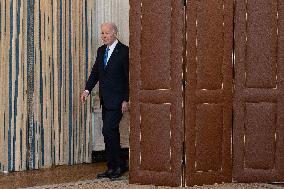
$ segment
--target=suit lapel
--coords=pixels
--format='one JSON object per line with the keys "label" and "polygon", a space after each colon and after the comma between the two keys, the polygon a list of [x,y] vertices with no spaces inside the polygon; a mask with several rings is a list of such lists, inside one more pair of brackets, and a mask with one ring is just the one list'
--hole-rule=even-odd
{"label": "suit lapel", "polygon": [[119,54],[120,46],[120,42],[118,42],[113,51],[108,61],[107,65],[105,69],[106,71],[110,66],[111,68],[111,66],[115,61],[117,57]]}

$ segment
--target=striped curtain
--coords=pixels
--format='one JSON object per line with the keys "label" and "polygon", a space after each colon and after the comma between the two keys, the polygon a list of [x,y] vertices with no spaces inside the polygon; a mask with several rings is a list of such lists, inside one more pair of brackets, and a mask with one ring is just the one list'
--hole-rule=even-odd
{"label": "striped curtain", "polygon": [[0,0],[0,80],[0,166],[2,171],[16,171],[49,167],[53,165],[74,164],[91,161],[92,142],[91,111],[91,104],[89,100],[84,106],[80,102],[80,95],[90,71],[94,57],[95,47],[94,30],[95,5],[94,0]]}

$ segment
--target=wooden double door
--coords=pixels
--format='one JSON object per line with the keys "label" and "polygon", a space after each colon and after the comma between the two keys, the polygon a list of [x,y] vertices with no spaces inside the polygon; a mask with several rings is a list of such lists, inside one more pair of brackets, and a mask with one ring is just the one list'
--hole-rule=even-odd
{"label": "wooden double door", "polygon": [[179,186],[187,186],[237,181],[238,182],[269,182],[284,181],[284,2],[277,0],[166,0],[130,0],[130,99],[131,103],[130,134],[130,182],[134,183]]}

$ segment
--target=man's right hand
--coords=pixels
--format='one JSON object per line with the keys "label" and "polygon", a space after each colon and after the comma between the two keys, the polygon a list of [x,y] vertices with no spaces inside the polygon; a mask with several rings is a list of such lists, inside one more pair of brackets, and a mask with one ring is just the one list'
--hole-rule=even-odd
{"label": "man's right hand", "polygon": [[86,90],[82,92],[81,97],[81,102],[84,103],[85,102],[87,97],[88,97],[89,93],[89,92],[90,91]]}

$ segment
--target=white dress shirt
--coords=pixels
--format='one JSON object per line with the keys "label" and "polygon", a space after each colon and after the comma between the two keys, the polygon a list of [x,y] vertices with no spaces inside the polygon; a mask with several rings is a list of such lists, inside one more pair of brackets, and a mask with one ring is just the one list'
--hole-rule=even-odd
{"label": "white dress shirt", "polygon": [[117,45],[118,41],[117,38],[112,44],[112,45],[107,48],[109,48],[107,60],[106,66],[107,65],[110,57],[114,50],[116,45]]}

